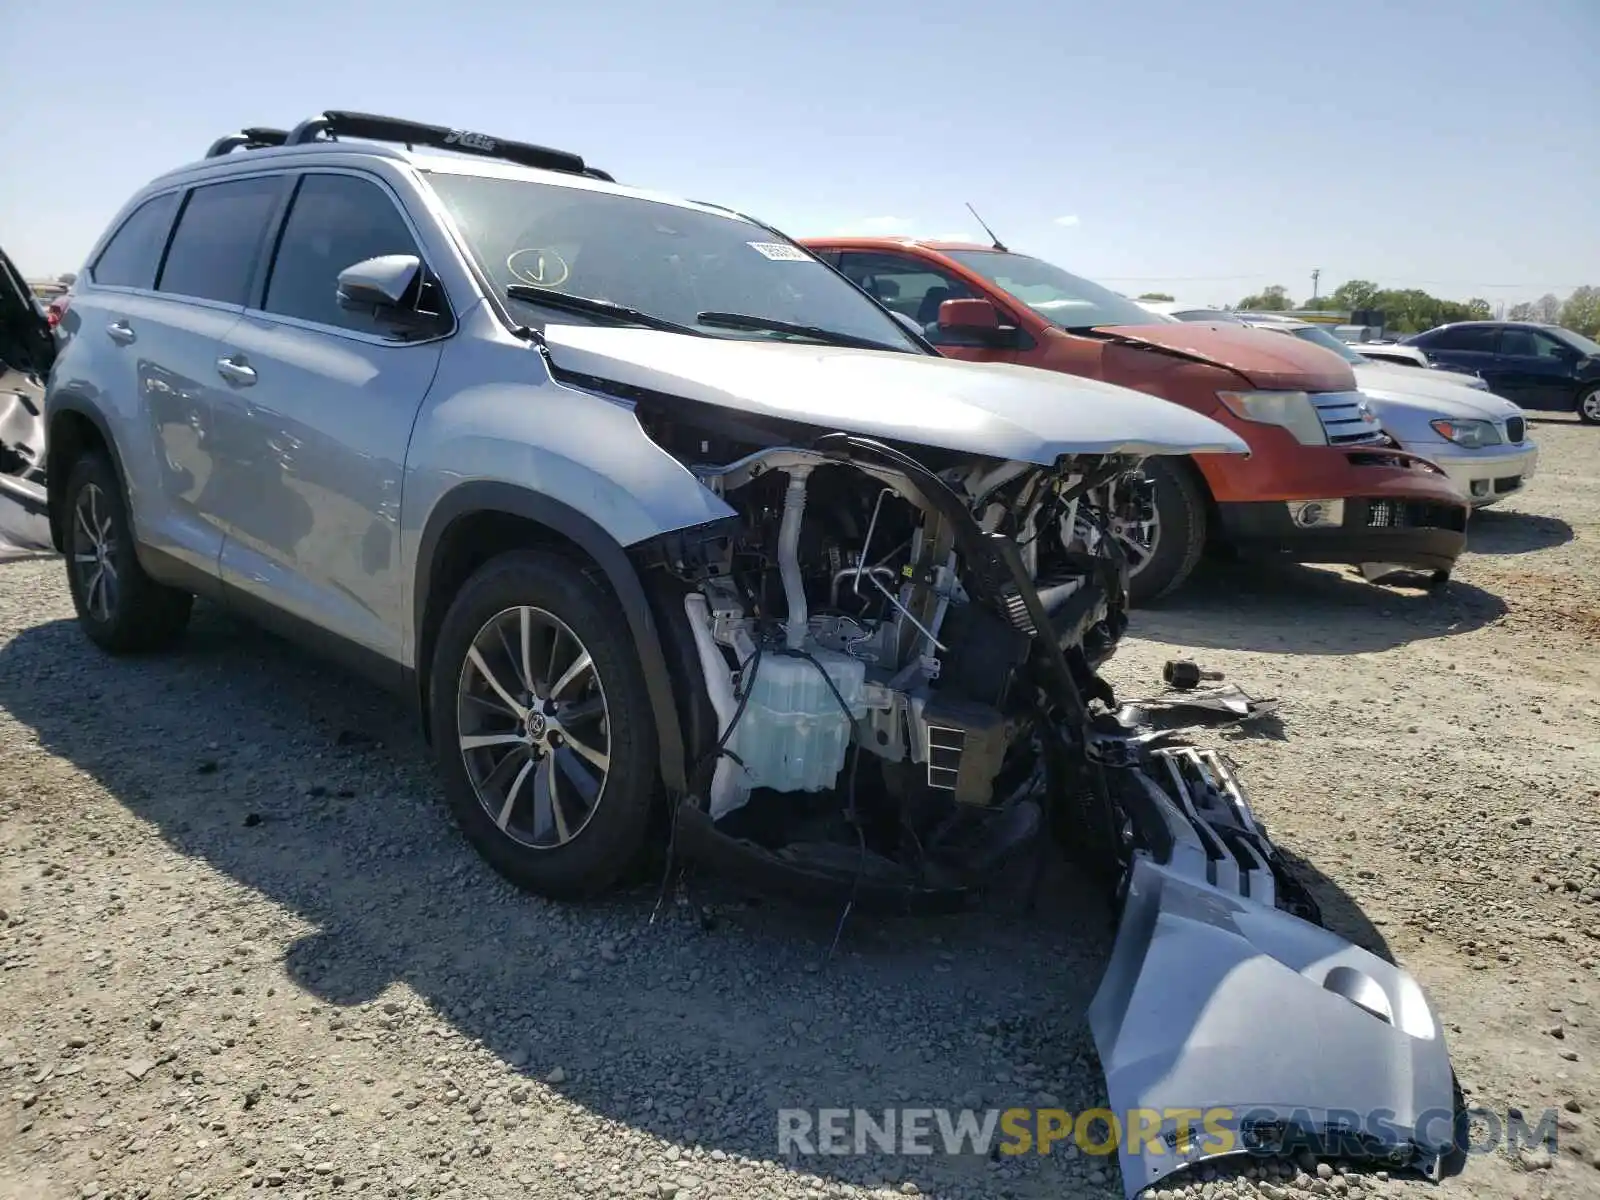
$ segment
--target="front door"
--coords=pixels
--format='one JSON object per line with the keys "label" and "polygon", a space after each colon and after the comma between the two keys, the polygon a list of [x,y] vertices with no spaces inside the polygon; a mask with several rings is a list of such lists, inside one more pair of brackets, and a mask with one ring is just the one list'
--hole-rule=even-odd
{"label": "front door", "polygon": [[370,175],[331,171],[307,173],[298,181],[259,300],[229,332],[223,354],[231,373],[230,450],[217,491],[227,535],[221,563],[225,585],[389,660],[400,661],[402,583],[398,542],[401,482],[412,426],[439,365],[442,341],[408,342],[368,313],[343,309],[336,298],[339,272],[368,258],[394,254],[423,255],[414,232],[389,188]]}
{"label": "front door", "polygon": [[1541,330],[1518,327],[1507,327],[1501,330],[1495,371],[1502,387],[1495,388],[1493,379],[1490,386],[1501,395],[1528,409],[1543,411],[1569,411],[1573,406],[1574,393],[1573,363],[1579,357],[1573,349]]}

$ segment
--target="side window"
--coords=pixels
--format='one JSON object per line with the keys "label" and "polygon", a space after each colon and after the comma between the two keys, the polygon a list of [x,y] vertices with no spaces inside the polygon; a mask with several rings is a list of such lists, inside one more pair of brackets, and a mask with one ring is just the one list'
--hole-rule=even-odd
{"label": "side window", "polygon": [[1526,357],[1536,357],[1539,353],[1538,340],[1532,331],[1514,328],[1509,328],[1502,331],[1500,341],[1500,353],[1507,356]]}
{"label": "side window", "polygon": [[[1541,358],[1555,360],[1563,360],[1569,357],[1569,350],[1565,345],[1549,335],[1539,331],[1527,331],[1532,340],[1533,344],[1528,353]],[[1508,339],[1511,331],[1507,330],[1502,339]]]}
{"label": "side window", "polygon": [[385,255],[421,255],[415,240],[392,198],[377,183],[350,175],[308,174],[299,185],[271,267],[263,308],[268,312],[361,332],[380,334],[391,332],[369,313],[344,309],[337,301],[337,277],[343,270],[367,259]]}
{"label": "side window", "polygon": [[1426,341],[1418,340],[1417,344],[1430,351],[1466,351],[1486,353],[1492,353],[1496,350],[1497,331],[1494,327],[1469,326],[1459,328],[1439,330],[1429,335]]}
{"label": "side window", "polygon": [[884,306],[909,318],[924,330],[924,336],[936,346],[950,341],[937,326],[940,304],[949,299],[981,298],[980,294],[958,278],[926,263],[894,255],[844,252],[838,265],[841,272],[879,300]]}
{"label": "side window", "polygon": [[90,269],[89,276],[97,285],[152,288],[180,193],[171,192],[149,199],[133,211],[112,236]]}
{"label": "side window", "polygon": [[161,292],[242,305],[247,301],[255,265],[270,220],[275,211],[285,182],[282,176],[265,176],[205,185],[193,189],[181,213],[157,287]]}

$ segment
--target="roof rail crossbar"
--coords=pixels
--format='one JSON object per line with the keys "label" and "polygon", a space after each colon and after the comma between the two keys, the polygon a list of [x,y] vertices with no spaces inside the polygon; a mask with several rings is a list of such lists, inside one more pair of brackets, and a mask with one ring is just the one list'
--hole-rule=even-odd
{"label": "roof rail crossbar", "polygon": [[289,136],[287,131],[266,127],[251,127],[234,134],[224,136],[213,143],[206,153],[207,158],[225,155],[236,149],[245,148],[252,149],[284,145]]}
{"label": "roof rail crossbar", "polygon": [[330,110],[301,122],[287,137],[286,145],[302,145],[324,138],[335,139],[345,137],[462,152],[501,160],[532,168],[577,174],[613,182],[611,175],[587,165],[579,155],[551,148],[508,140],[479,133],[380,115],[337,110]]}

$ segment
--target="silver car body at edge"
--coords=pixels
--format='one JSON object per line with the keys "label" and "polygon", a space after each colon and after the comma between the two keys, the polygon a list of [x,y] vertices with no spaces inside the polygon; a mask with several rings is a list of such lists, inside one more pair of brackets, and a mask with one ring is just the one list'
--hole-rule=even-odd
{"label": "silver car body at edge", "polygon": [[[386,671],[415,670],[421,590],[416,583],[429,540],[475,489],[514,489],[589,520],[620,549],[733,512],[692,470],[644,435],[630,403],[556,380],[556,367],[735,410],[1030,463],[1051,463],[1063,454],[1244,453],[1241,440],[1210,419],[1151,397],[1046,371],[840,348],[695,338],[668,332],[551,322],[542,348],[516,332],[499,297],[489,295],[424,171],[499,175],[680,203],[598,180],[343,143],[266,150],[194,165],[160,178],[126,206],[197,183],[300,170],[350,171],[379,182],[400,207],[456,316],[452,329],[432,340],[403,346],[255,311],[79,280],[70,307],[75,329],[50,379],[46,419],[73,409],[106,432],[128,489],[141,562],[241,602],[254,601],[363,649]],[[1115,1110],[1156,1109],[1165,1114],[1146,1147],[1121,1152],[1129,1196],[1220,1148],[1182,1142],[1186,1110],[1207,1113],[1248,1147],[1297,1133],[1316,1136],[1345,1120],[1389,1122],[1373,1139],[1397,1166],[1436,1170],[1454,1129],[1429,1123],[1452,1106],[1451,1069],[1441,1028],[1418,984],[1402,971],[1326,930],[1277,909],[1256,822],[1226,762],[1204,751],[1159,750],[1180,780],[1175,796],[1152,794],[1148,819],[1168,832],[1163,846],[1133,864],[1109,970],[1089,1013]],[[1103,732],[1096,747],[1108,762],[1137,750],[1133,738]],[[241,352],[249,357],[252,386],[234,386]]]}

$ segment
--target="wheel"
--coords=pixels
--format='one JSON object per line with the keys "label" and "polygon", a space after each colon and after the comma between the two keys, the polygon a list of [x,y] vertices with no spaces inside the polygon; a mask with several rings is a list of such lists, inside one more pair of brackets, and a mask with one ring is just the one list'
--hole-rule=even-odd
{"label": "wheel", "polygon": [[124,494],[114,468],[103,453],[91,450],[72,465],[64,497],[66,559],[69,587],[79,623],[90,640],[114,655],[163,649],[179,639],[189,620],[194,597],[189,593],[160,584],[148,576],[139,563]]}
{"label": "wheel", "polygon": [[1207,540],[1207,510],[1202,490],[1184,465],[1153,457],[1144,461],[1140,471],[1154,484],[1153,520],[1143,522],[1113,517],[1112,530],[1129,561],[1129,601],[1134,606],[1146,604],[1172,592],[1188,579],[1199,562]]}
{"label": "wheel", "polygon": [[1583,422],[1593,424],[1600,424],[1600,383],[1590,387],[1579,396],[1576,407],[1576,411]]}
{"label": "wheel", "polygon": [[462,832],[492,867],[520,888],[557,899],[583,899],[608,889],[639,859],[648,833],[658,784],[657,739],[643,675],[626,618],[597,573],[556,552],[531,550],[507,553],[486,564],[461,587],[443,622],[435,651],[430,687],[430,714],[448,801]]}

